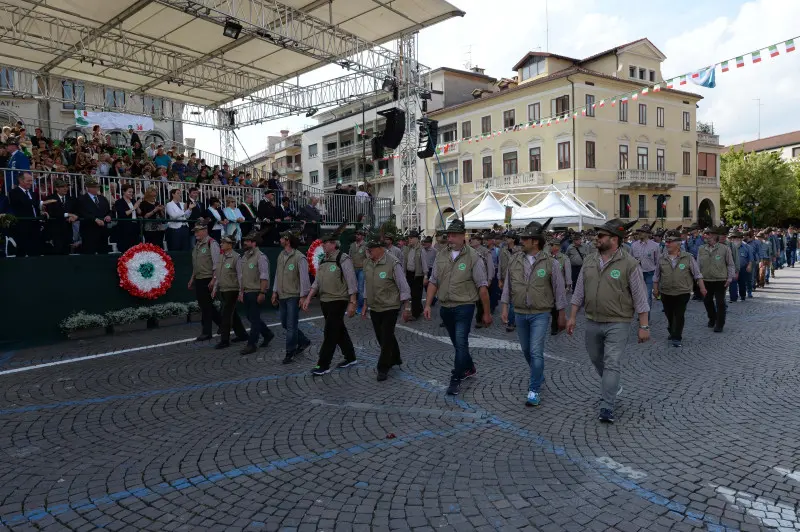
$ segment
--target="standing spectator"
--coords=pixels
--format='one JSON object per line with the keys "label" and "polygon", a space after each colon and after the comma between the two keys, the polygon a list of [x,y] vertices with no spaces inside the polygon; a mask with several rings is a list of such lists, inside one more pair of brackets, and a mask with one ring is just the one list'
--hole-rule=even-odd
{"label": "standing spectator", "polygon": [[265,244],[268,246],[274,246],[278,238],[278,233],[279,233],[277,225],[280,221],[280,214],[277,207],[274,202],[275,193],[269,189],[266,194],[259,204],[257,211],[257,218],[262,221],[274,222],[265,236]]}
{"label": "standing spectator", "polygon": [[19,176],[22,172],[31,170],[29,158],[19,149],[18,141],[14,138],[10,138],[7,142],[7,151],[9,158],[7,165],[10,170],[5,172],[5,189],[10,199],[10,192],[16,184]]}
{"label": "standing spectator", "polygon": [[285,220],[291,220],[297,218],[297,212],[288,196],[283,196],[281,203],[281,207],[283,214],[282,218]]}
{"label": "standing spectator", "polygon": [[103,134],[99,125],[94,125],[92,129],[92,141],[102,142],[103,138]]}
{"label": "standing spectator", "polygon": [[252,192],[245,193],[245,201],[239,205],[239,209],[245,221],[240,225],[241,233],[245,235],[249,234],[253,229],[257,217],[256,214],[256,209],[254,205],[254,198]]}
{"label": "standing spectator", "polygon": [[140,242],[140,227],[138,221],[140,210],[141,200],[134,200],[134,187],[129,184],[121,186],[122,197],[114,203],[114,210],[117,223],[115,230],[115,234],[118,252],[123,253]]}
{"label": "standing spectator", "polygon": [[152,141],[149,146],[145,151],[146,154],[149,159],[153,160],[156,156],[157,152],[156,144]]}
{"label": "standing spectator", "polygon": [[140,206],[141,217],[144,221],[143,232],[145,242],[163,248],[164,234],[165,227],[163,223],[158,221],[149,221],[147,220],[163,218],[164,214],[164,207],[157,202],[157,188],[151,187],[146,190]]}
{"label": "standing spectator", "polygon": [[222,236],[222,231],[228,222],[221,209],[221,203],[219,199],[215,197],[211,197],[209,201],[209,205],[206,212],[205,218],[209,220],[210,229],[209,233],[214,240],[219,241]]}
{"label": "standing spectator", "polygon": [[37,256],[41,254],[41,236],[40,203],[38,197],[34,196],[32,189],[33,185],[33,178],[30,172],[21,172],[17,178],[17,187],[10,192],[9,199],[11,211],[18,219],[13,228],[13,235],[17,250],[17,256]]}
{"label": "standing spectator", "polygon": [[189,249],[189,232],[188,225],[186,221],[189,217],[192,209],[181,202],[182,194],[180,189],[174,189],[170,191],[171,200],[166,206],[166,214],[169,221],[167,225],[166,239],[169,251],[185,251]]}
{"label": "standing spectator", "polygon": [[81,249],[82,253],[87,254],[99,253],[104,254],[108,252],[108,225],[112,220],[110,215],[111,211],[108,200],[99,193],[99,184],[92,176],[85,179],[86,193],[78,199],[78,210],[81,221],[80,230],[82,244]]}
{"label": "standing spectator", "polygon": [[[108,174],[111,177],[124,177],[126,173],[124,164],[122,159],[117,159],[113,161],[113,162]],[[111,156],[106,155],[107,158]]]}
{"label": "standing spectator", "polygon": [[129,144],[132,148],[138,145],[141,146],[141,141],[138,133],[134,131],[133,127],[129,125],[128,129],[129,137]]}
{"label": "standing spectator", "polygon": [[46,208],[48,217],[45,226],[45,238],[51,242],[53,254],[65,255],[70,253],[73,240],[73,224],[77,219],[75,212],[74,198],[70,197],[68,193],[69,188],[68,183],[60,179],[56,179],[54,184],[55,192],[47,197],[43,204]]}
{"label": "standing spectator", "polygon": [[236,200],[233,196],[226,198],[226,206],[223,213],[228,223],[225,227],[225,235],[233,239],[235,244],[239,242],[241,238],[241,232],[240,223],[245,220],[240,211],[236,205]]}
{"label": "standing spectator", "polygon": [[44,136],[43,131],[40,127],[35,127],[35,135],[31,139],[34,146],[39,146],[39,143],[43,141],[47,146],[50,142],[50,140]]}
{"label": "standing spectator", "polygon": [[276,171],[272,171],[270,178],[268,179],[267,186],[268,189],[277,193],[283,189],[279,181],[279,175]]}

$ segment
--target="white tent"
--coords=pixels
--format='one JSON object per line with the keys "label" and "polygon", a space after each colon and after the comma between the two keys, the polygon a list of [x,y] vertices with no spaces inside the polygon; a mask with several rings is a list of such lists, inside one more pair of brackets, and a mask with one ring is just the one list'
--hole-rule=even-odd
{"label": "white tent", "polygon": [[495,224],[503,224],[505,217],[505,208],[490,192],[485,194],[479,205],[463,216],[466,229],[481,229],[490,228]]}
{"label": "white tent", "polygon": [[512,218],[512,225],[517,226],[525,225],[532,221],[543,222],[550,218],[554,218],[550,226],[562,226],[577,225],[582,228],[583,224],[598,225],[605,223],[605,218],[599,211],[572,199],[561,193],[552,190],[538,203],[532,206],[519,209],[515,212]]}

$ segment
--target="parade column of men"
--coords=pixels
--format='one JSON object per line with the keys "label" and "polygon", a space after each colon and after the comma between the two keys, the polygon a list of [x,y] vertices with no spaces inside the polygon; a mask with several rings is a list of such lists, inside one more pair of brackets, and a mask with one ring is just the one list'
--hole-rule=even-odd
{"label": "parade column of men", "polygon": [[196,297],[201,313],[201,334],[195,340],[200,341],[210,340],[212,336],[212,321],[219,326],[221,322],[221,315],[213,304],[211,293],[213,278],[217,270],[217,266],[220,260],[220,247],[218,243],[209,237],[207,225],[203,222],[197,222],[194,227],[196,243],[192,251],[192,275],[188,283],[188,290],[195,289]]}
{"label": "parade column of men", "polygon": [[[483,245],[483,239],[481,235],[477,234],[473,234],[469,239],[469,244],[477,253],[484,264],[484,268],[486,272],[487,286],[487,292],[490,291],[492,280],[495,275],[495,271],[493,262],[487,247]],[[483,302],[480,298],[476,301],[475,328],[479,329],[483,327],[482,318],[486,313],[492,314],[493,310],[491,306],[491,293],[489,293],[489,305],[484,308]]]}
{"label": "parade column of men", "polygon": [[[548,237],[547,242],[550,248],[549,252],[551,256],[557,263],[560,270],[562,283],[567,293],[572,291],[572,286],[570,262],[566,255],[561,252],[561,243],[559,239],[552,237]],[[554,304],[551,309],[551,318],[550,331],[553,336],[557,335],[560,331],[564,329],[564,324],[559,325],[559,318],[564,308],[559,308]]]}
{"label": "parade column of men", "polygon": [[280,243],[283,249],[278,255],[276,267],[276,273],[271,300],[273,305],[279,307],[281,323],[286,332],[286,352],[283,364],[289,364],[293,358],[310,346],[311,342],[299,328],[299,311],[302,304],[302,298],[306,297],[310,289],[307,257],[297,250],[299,239],[297,235],[290,231],[286,231],[280,234]]}
{"label": "parade column of men", "polygon": [[352,261],[355,272],[357,283],[357,289],[358,293],[357,298],[356,313],[361,314],[364,303],[364,299],[363,295],[364,291],[365,279],[363,268],[367,257],[367,249],[365,241],[365,232],[360,229],[355,232],[355,240],[351,243],[348,254]]}
{"label": "parade column of men", "polygon": [[423,311],[422,301],[425,272],[423,265],[423,257],[422,248],[419,242],[419,233],[412,230],[408,236],[408,243],[402,249],[402,264],[411,293],[411,322],[419,318]]}
{"label": "parade column of men", "polygon": [[[516,246],[519,246],[519,240],[515,233],[509,231],[506,235],[506,245],[501,251],[499,261],[499,290],[504,291],[504,283],[507,275],[508,267],[513,256],[517,251]],[[506,332],[513,332],[516,327],[515,311],[513,301],[510,301],[508,305],[508,313],[507,318],[504,322],[506,326]]]}
{"label": "parade column of men", "polygon": [[260,335],[263,339],[260,347],[267,347],[274,338],[274,334],[261,318],[261,306],[265,301],[270,279],[270,270],[268,258],[258,248],[260,237],[257,233],[251,232],[242,239],[246,250],[240,260],[240,287],[239,301],[244,303],[247,318],[251,326],[246,347],[242,350],[241,354],[246,355],[255,353],[257,349],[256,345]]}
{"label": "parade column of men", "polygon": [[726,319],[726,307],[725,294],[733,280],[735,272],[734,263],[730,248],[718,242],[719,235],[723,232],[724,228],[709,228],[704,229],[704,238],[705,244],[698,250],[698,261],[707,292],[704,297],[704,303],[709,320],[708,327],[713,328],[715,332],[723,332]]}
{"label": "parade column of men", "polygon": [[247,333],[236,310],[236,303],[241,290],[240,280],[241,276],[240,256],[233,250],[234,240],[227,236],[222,238],[220,244],[222,255],[218,264],[216,272],[211,284],[212,285],[211,298],[214,299],[219,291],[222,304],[220,331],[221,329],[221,340],[216,344],[215,349],[223,349],[229,347],[231,343],[230,334],[232,327],[235,333],[234,343],[248,340]]}

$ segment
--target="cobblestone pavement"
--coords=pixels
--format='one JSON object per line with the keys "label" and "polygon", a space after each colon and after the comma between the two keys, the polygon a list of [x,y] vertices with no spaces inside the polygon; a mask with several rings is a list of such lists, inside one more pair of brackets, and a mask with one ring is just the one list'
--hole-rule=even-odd
{"label": "cobblestone pavement", "polygon": [[528,372],[514,336],[497,326],[472,332],[472,343],[479,376],[467,381],[458,399],[443,395],[454,353],[436,319],[399,326],[397,330],[405,365],[382,384],[375,380],[376,341],[366,320],[346,321],[359,351],[360,365],[313,379],[310,373],[322,335],[320,318],[301,324],[313,342],[312,350],[290,365],[282,365],[282,330],[270,349],[242,358],[235,347],[220,353],[206,343],[180,342],[197,334],[196,326],[186,325],[0,355],[0,528],[18,530],[359,530],[799,530],[800,472],[800,343],[798,339],[800,270],[784,270],[752,301],[731,304],[725,333],[716,335],[707,328],[702,303],[691,302],[683,349],[667,345],[663,314],[653,312],[653,341],[628,347],[615,425],[596,422],[600,385],[583,348],[582,320],[574,337],[548,337],[545,386],[540,408],[524,408]]}

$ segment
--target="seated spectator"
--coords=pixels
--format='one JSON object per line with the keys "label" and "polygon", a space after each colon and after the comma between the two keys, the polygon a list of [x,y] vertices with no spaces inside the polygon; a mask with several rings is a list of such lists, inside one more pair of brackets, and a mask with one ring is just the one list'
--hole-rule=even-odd
{"label": "seated spectator", "polygon": [[172,165],[172,171],[178,180],[183,181],[185,180],[185,176],[187,167],[186,164],[184,164],[182,155],[178,155],[176,161]]}
{"label": "seated spectator", "polygon": [[2,128],[2,132],[0,135],[0,142],[5,143],[12,137],[12,128],[9,126],[5,126]]}
{"label": "seated spectator", "polygon": [[98,159],[97,174],[99,176],[108,176],[112,166],[112,160],[111,155],[107,154],[101,154]]}
{"label": "seated spectator", "polygon": [[190,180],[195,181],[200,172],[199,164],[195,153],[191,153],[188,161],[186,164],[186,169],[185,173],[188,181]]}
{"label": "seated spectator", "polygon": [[155,158],[157,151],[156,144],[153,142],[151,142],[148,148],[146,148],[145,152],[147,156],[151,160]]}
{"label": "seated spectator", "polygon": [[171,159],[169,155],[165,154],[162,146],[159,146],[155,155],[154,160],[156,167],[163,167],[168,170],[171,164]]}
{"label": "seated spectator", "polygon": [[236,198],[232,197],[228,197],[226,200],[226,207],[223,212],[228,222],[225,228],[224,235],[234,239],[237,243],[241,241],[242,234],[240,224],[246,220],[237,206]]}
{"label": "seated spectator", "polygon": [[19,147],[29,152],[32,150],[33,144],[30,138],[26,136],[26,128],[21,128],[18,135],[17,139]]}

